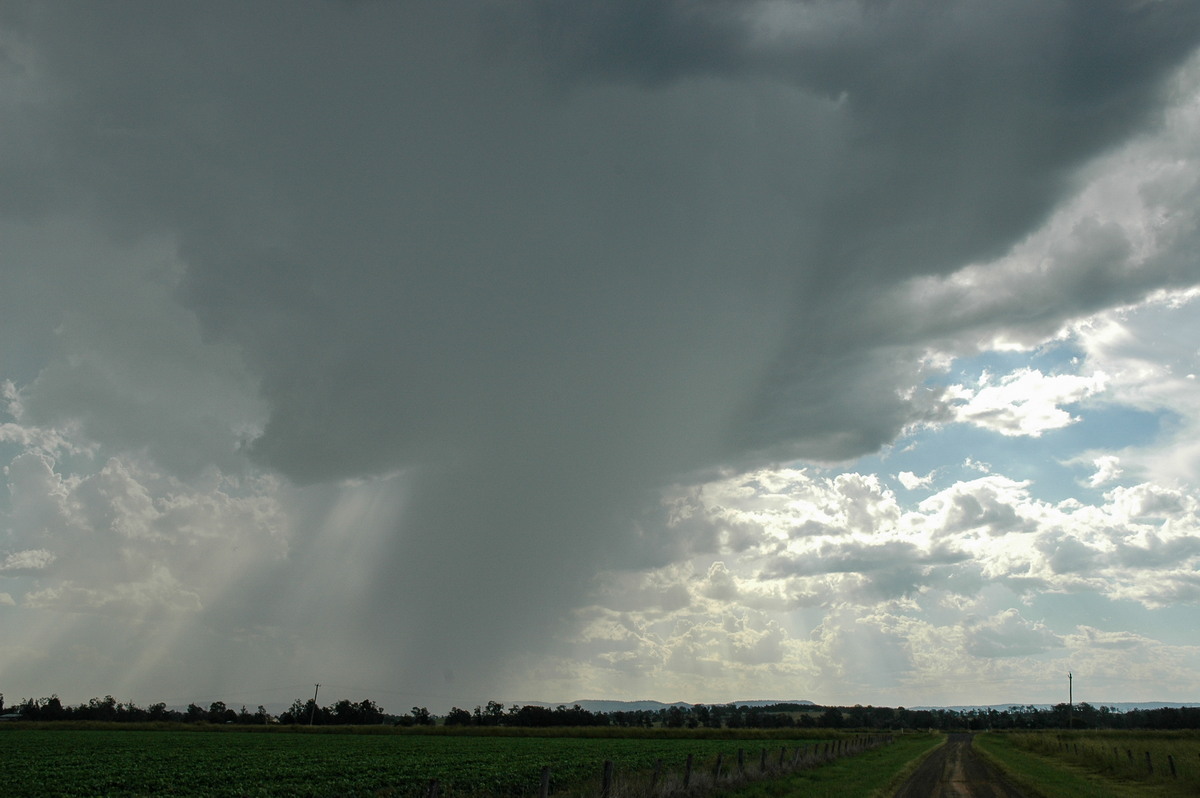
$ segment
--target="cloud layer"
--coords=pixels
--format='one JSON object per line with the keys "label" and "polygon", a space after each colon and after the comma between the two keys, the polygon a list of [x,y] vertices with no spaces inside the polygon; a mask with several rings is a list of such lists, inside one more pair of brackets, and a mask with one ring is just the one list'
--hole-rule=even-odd
{"label": "cloud layer", "polygon": [[[332,670],[359,685],[399,684],[417,699],[473,701],[524,688],[522,658],[554,651],[557,685],[615,693],[694,689],[685,674],[729,673],[725,693],[751,688],[761,668],[813,677],[853,668],[862,628],[889,667],[859,672],[858,684],[935,683],[924,661],[943,646],[1003,665],[1091,637],[996,604],[978,617],[939,618],[983,590],[1083,592],[1157,609],[1195,600],[1195,452],[1075,446],[1107,493],[1068,503],[1037,498],[1038,484],[997,472],[935,488],[928,463],[899,478],[928,498],[902,503],[877,473],[811,477],[799,464],[849,464],[917,433],[968,427],[1021,442],[1077,427],[1105,403],[1196,419],[1188,385],[1136,371],[1166,367],[1120,337],[1122,314],[1181,301],[1196,283],[1199,8],[1188,2],[621,2],[596,8],[530,3],[219,5],[196,9],[137,2],[88,6],[16,2],[0,14],[0,109],[9,122],[0,151],[1,370],[8,410],[0,430],[10,494],[0,555],[0,614],[27,629],[44,616],[59,619],[10,655],[28,691],[70,692],[33,677],[84,615],[138,619],[144,678],[204,642],[265,682],[274,658],[301,684]],[[949,376],[956,359],[1033,349],[1054,339],[1080,348],[1079,364]],[[220,690],[226,668],[214,666],[197,679]],[[664,489],[674,515],[655,512]]]}
{"label": "cloud layer", "polygon": [[1146,670],[1148,651],[1171,657],[1157,667],[1156,683],[1196,685],[1198,672],[1181,663],[1195,647],[1171,645],[1132,633],[1125,638],[1061,618],[1038,618],[1034,606],[1041,596],[1085,596],[1103,615],[1122,605],[1142,614],[1163,607],[1196,603],[1200,560],[1200,507],[1192,494],[1143,485],[1109,491],[1093,506],[1071,499],[1055,505],[1031,497],[1027,485],[993,474],[936,491],[909,509],[875,477],[852,473],[823,476],[804,470],[768,470],[673,490],[665,498],[669,527],[687,541],[689,558],[654,570],[606,573],[594,595],[596,603],[580,611],[581,627],[573,656],[593,664],[583,675],[601,690],[630,680],[694,690],[702,677],[717,677],[720,687],[704,699],[719,700],[730,689],[782,694],[798,683],[866,700],[905,694],[924,704],[1016,700],[1022,681],[1040,685],[1045,671],[1079,666],[1093,691],[1122,689],[1114,659],[1135,660]]}

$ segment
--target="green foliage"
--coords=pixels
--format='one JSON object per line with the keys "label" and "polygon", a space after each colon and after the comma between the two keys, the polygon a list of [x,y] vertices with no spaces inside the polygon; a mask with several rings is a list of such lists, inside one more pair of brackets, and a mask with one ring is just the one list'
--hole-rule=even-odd
{"label": "green foliage", "polygon": [[453,707],[447,715],[444,722],[448,726],[469,726],[472,722],[472,715],[467,711],[458,707]]}
{"label": "green foliage", "polygon": [[[552,766],[552,789],[557,791],[595,779],[606,759],[614,761],[621,773],[649,770],[659,758],[669,768],[680,770],[690,752],[699,766],[709,767],[719,752],[730,762],[741,746],[754,751],[754,742],[696,736],[597,737],[472,735],[401,732],[385,726],[355,728],[379,731],[371,734],[336,733],[355,727],[274,727],[226,725],[195,727],[222,732],[113,730],[72,731],[57,723],[53,728],[29,729],[16,725],[0,730],[0,747],[5,751],[6,797],[21,798],[51,794],[62,796],[129,796],[155,794],[221,796],[419,795],[433,778],[440,782],[443,796],[522,795],[536,790],[542,767]],[[814,739],[776,740],[775,746],[813,745]],[[13,774],[48,774],[33,778]]]}
{"label": "green foliage", "polygon": [[842,713],[835,707],[830,707],[824,711],[820,718],[819,723],[821,726],[831,728],[841,728],[844,723],[844,718]]}

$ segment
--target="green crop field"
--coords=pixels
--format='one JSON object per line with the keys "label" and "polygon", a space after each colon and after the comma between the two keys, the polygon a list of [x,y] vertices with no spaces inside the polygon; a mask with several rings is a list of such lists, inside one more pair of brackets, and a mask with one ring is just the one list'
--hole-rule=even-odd
{"label": "green crop field", "polygon": [[443,796],[536,794],[543,766],[552,767],[551,791],[560,791],[597,778],[606,759],[614,762],[618,775],[650,770],[660,757],[666,769],[681,770],[688,754],[693,754],[698,767],[722,754],[727,762],[735,761],[739,747],[746,750],[747,761],[757,765],[763,747],[776,759],[782,746],[789,750],[819,742],[814,739],[726,739],[649,737],[485,736],[376,733],[360,734],[229,731],[37,729],[4,729],[0,734],[1,792],[11,798],[56,796],[401,796],[421,793],[432,779],[438,780]]}

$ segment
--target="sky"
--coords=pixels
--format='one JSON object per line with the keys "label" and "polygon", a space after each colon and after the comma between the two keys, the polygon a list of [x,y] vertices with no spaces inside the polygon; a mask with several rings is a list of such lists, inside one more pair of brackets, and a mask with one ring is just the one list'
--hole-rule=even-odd
{"label": "sky", "polygon": [[1075,701],[1200,701],[1200,5],[1189,0],[713,0],[103,3],[10,0],[0,11],[0,689],[9,704],[28,697],[286,705],[321,684],[321,700],[372,698],[389,711],[530,700],[647,699],[712,703],[760,698],[901,706],[1065,702],[1071,671]]}

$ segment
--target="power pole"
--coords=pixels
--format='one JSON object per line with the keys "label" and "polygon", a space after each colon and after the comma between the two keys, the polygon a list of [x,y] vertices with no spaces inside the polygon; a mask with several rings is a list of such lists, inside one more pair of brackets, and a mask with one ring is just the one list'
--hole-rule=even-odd
{"label": "power pole", "polygon": [[316,683],[314,692],[313,705],[310,711],[310,721],[309,726],[313,725],[313,721],[315,713],[317,706],[317,694],[319,690],[319,683]]}
{"label": "power pole", "polygon": [[1069,700],[1068,723],[1069,729],[1073,727],[1073,674],[1069,671],[1068,675],[1069,685]]}

